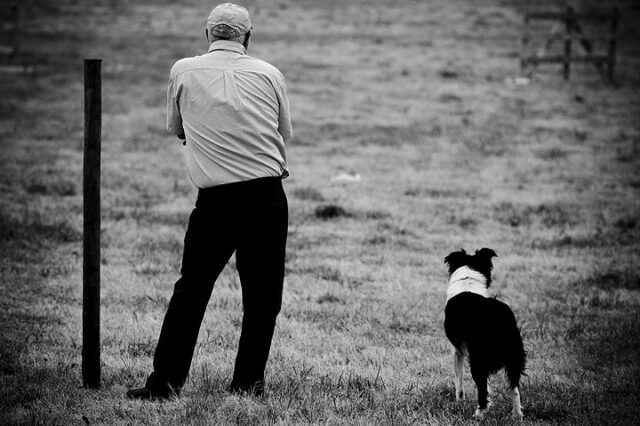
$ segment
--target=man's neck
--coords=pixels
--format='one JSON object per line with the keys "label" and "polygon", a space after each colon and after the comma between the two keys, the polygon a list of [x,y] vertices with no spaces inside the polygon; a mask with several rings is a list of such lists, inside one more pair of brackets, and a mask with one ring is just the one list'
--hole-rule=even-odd
{"label": "man's neck", "polygon": [[227,40],[214,40],[210,45],[208,52],[219,50],[224,50],[236,52],[242,54],[247,54],[247,49],[240,43],[235,41]]}

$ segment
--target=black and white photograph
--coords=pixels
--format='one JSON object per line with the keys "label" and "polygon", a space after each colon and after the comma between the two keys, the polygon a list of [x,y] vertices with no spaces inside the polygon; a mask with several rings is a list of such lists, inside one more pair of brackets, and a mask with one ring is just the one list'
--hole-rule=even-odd
{"label": "black and white photograph", "polygon": [[0,0],[0,425],[640,425],[640,135],[640,2],[633,0],[193,0]]}

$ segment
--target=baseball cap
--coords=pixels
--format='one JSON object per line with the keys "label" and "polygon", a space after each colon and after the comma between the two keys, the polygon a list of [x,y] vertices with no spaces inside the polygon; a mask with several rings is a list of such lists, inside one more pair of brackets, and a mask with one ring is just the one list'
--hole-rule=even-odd
{"label": "baseball cap", "polygon": [[241,6],[230,3],[224,3],[218,5],[211,11],[207,20],[206,27],[211,34],[221,37],[225,37],[229,38],[241,36],[251,31],[252,27],[248,10]]}

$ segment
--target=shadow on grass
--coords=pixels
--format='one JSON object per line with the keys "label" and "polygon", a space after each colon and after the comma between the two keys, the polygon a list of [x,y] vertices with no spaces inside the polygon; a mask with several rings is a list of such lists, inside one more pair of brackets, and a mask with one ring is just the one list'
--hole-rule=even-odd
{"label": "shadow on grass", "polygon": [[[79,380],[77,370],[79,366],[63,357],[57,357],[57,363],[46,358],[38,363],[47,367],[18,365],[8,374],[4,371],[0,377],[2,384],[0,388],[0,424],[35,424],[60,425],[74,423],[70,420],[72,412],[80,412],[82,403],[78,395]],[[56,407],[54,412],[52,407]]]}
{"label": "shadow on grass", "polygon": [[[612,373],[616,370],[631,370],[629,375],[637,378],[640,371],[640,367],[638,363],[640,351],[640,313],[636,311],[634,316],[622,310],[607,309],[607,316],[603,316],[590,324],[585,324],[580,333],[574,333],[577,358],[582,368],[596,374],[608,375],[601,379],[606,381],[612,379]],[[636,381],[630,390],[634,390],[640,397],[640,386]]]}
{"label": "shadow on grass", "polygon": [[556,381],[551,378],[547,377],[523,387],[524,391],[523,396],[525,420],[537,422],[547,422],[563,424],[634,424],[640,414],[640,408],[637,404],[639,394],[637,388],[632,379],[617,381],[608,381],[601,378],[591,381],[585,381],[570,383]]}
{"label": "shadow on grass", "polygon": [[28,212],[21,218],[12,217],[1,211],[0,212],[0,248],[10,243],[19,243],[32,245],[37,244],[42,245],[47,242],[61,243],[68,242],[76,242],[82,240],[82,233],[65,220],[52,220],[41,215],[40,212]]}
{"label": "shadow on grass", "polygon": [[[65,220],[45,217],[38,212],[25,213],[22,217],[11,216],[0,210],[0,253],[2,260],[0,264],[0,290],[3,295],[0,305],[0,408],[1,415],[11,409],[19,417],[11,420],[10,425],[16,422],[31,423],[35,421],[27,412],[35,401],[59,388],[63,382],[68,382],[69,369],[74,365],[65,359],[63,364],[53,367],[40,367],[56,358],[54,354],[49,354],[37,363],[28,361],[24,356],[32,348],[42,342],[47,346],[56,341],[62,328],[62,321],[53,307],[68,295],[61,291],[51,292],[44,282],[56,275],[68,275],[75,266],[67,260],[51,254],[49,250],[57,245],[80,241],[82,233]],[[52,423],[45,416],[39,423]]]}

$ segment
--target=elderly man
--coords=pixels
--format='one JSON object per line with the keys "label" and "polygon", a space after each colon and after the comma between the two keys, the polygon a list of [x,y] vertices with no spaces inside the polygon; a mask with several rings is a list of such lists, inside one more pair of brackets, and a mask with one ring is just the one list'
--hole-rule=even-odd
{"label": "elderly man", "polygon": [[243,323],[230,391],[261,395],[264,388],[264,374],[277,317],[281,307],[284,273],[285,248],[288,224],[288,207],[281,181],[289,175],[284,145],[292,136],[288,99],[283,76],[276,68],[247,54],[252,27],[248,11],[241,6],[225,3],[214,8],[208,18],[205,31],[210,46],[207,54],[177,61],[171,70],[168,88],[167,127],[169,132],[184,140],[186,165],[191,180],[198,189],[198,197],[190,217],[184,243],[181,277],[176,283],[164,320],[154,356],[153,370],[144,387],[128,390],[129,398],[158,400],[178,396],[187,378],[199,330],[215,281],[234,252],[242,289]]}

